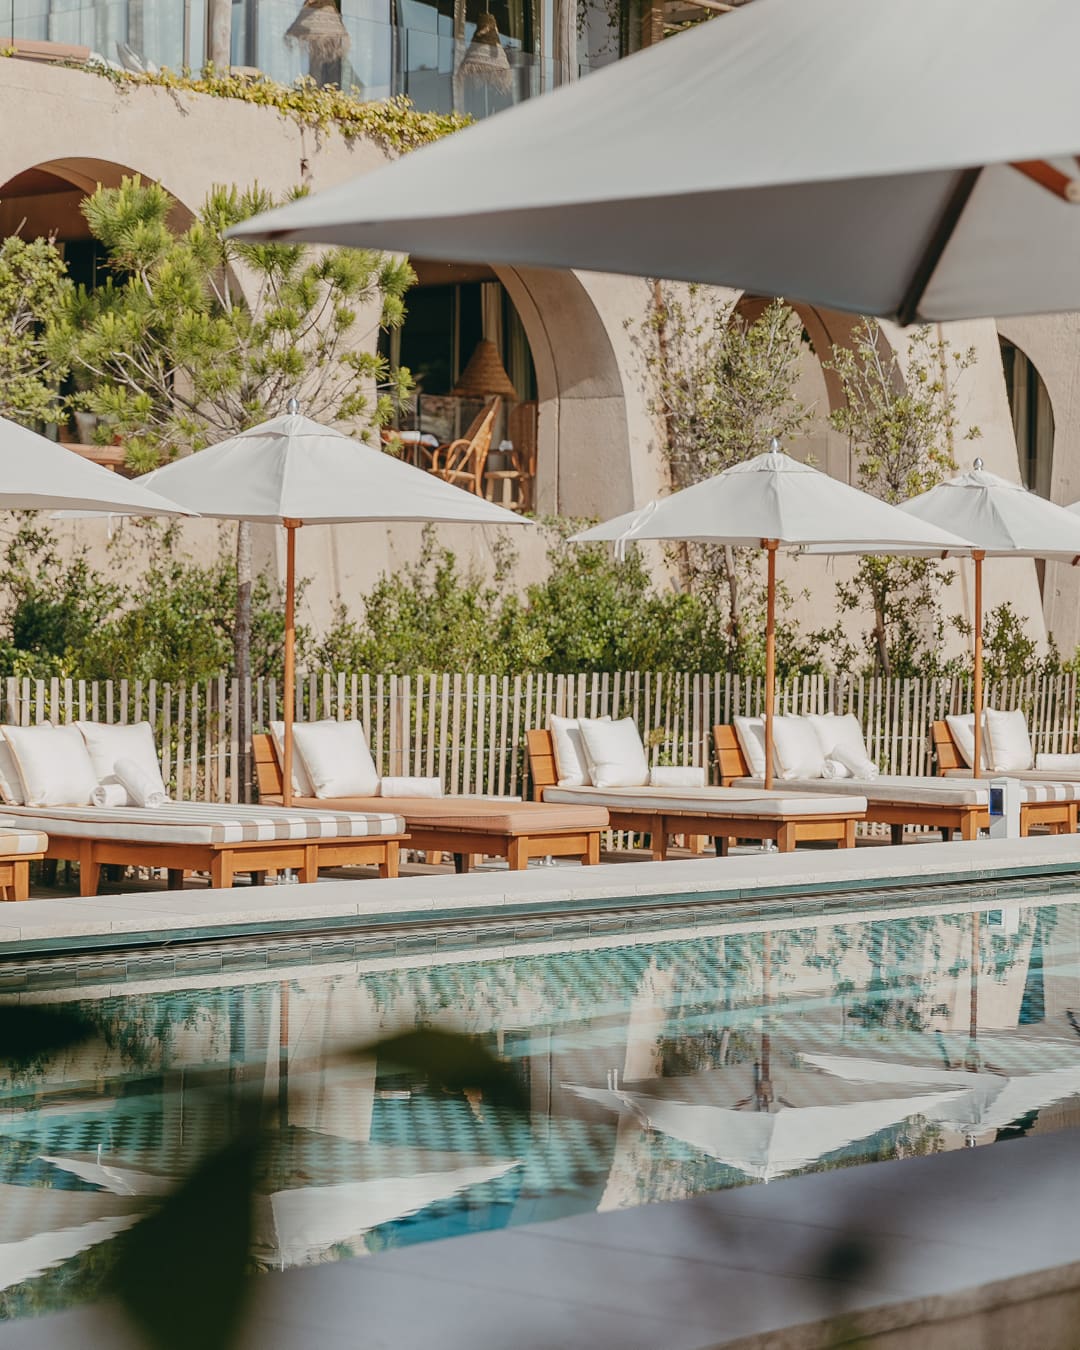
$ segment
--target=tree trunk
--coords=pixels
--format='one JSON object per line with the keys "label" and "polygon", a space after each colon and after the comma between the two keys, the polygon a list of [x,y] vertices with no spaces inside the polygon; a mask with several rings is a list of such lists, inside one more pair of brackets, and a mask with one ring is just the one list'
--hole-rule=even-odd
{"label": "tree trunk", "polygon": [[252,590],[252,555],[250,522],[240,521],[237,528],[236,560],[237,586],[234,633],[234,671],[240,687],[238,735],[239,757],[240,795],[243,801],[251,801],[251,731],[248,702],[245,693],[251,674]]}
{"label": "tree trunk", "polygon": [[729,632],[730,644],[728,661],[729,669],[733,671],[739,663],[742,650],[741,615],[741,606],[734,551],[731,545],[724,545],[725,569],[729,595]]}
{"label": "tree trunk", "polygon": [[888,650],[888,638],[884,613],[884,601],[875,599],[874,612],[874,634],[880,668],[885,679],[889,679],[891,675],[891,663]]}

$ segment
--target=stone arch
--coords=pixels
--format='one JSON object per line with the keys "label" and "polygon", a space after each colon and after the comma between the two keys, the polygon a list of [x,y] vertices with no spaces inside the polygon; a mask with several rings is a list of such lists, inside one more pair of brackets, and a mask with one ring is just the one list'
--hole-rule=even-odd
{"label": "stone arch", "polygon": [[536,374],[539,414],[536,501],[541,514],[597,515],[630,509],[634,503],[635,476],[631,453],[624,375],[614,344],[610,318],[606,318],[584,279],[575,272],[497,266],[494,270],[515,304],[529,342]]}

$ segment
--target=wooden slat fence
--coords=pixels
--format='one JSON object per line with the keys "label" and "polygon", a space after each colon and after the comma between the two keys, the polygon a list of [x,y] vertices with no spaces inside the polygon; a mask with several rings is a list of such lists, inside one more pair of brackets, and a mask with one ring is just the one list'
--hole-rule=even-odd
{"label": "wooden slat fence", "polygon": [[[525,793],[525,731],[544,724],[549,715],[634,717],[654,763],[711,764],[711,726],[737,715],[761,713],[764,682],[735,675],[632,672],[504,675],[460,674],[379,675],[322,672],[299,675],[296,689],[298,720],[360,718],[366,727],[376,762],[382,773],[440,776],[448,792]],[[197,684],[17,679],[0,680],[0,721],[24,724],[84,719],[117,722],[150,721],[158,738],[165,777],[178,799],[234,802],[251,799],[252,784],[239,781],[241,709],[257,732],[281,712],[280,682],[261,678],[244,687],[225,676]],[[791,679],[778,691],[779,712],[854,712],[864,728],[869,751],[884,773],[931,773],[929,723],[947,713],[971,710],[971,681],[851,679],[835,675]],[[1037,752],[1076,750],[1080,725],[1076,675],[1011,680],[988,687],[987,706],[1025,709]]]}

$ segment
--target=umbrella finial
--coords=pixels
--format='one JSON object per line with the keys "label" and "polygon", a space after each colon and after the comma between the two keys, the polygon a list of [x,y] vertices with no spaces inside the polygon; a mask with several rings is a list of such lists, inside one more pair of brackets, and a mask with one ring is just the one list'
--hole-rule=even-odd
{"label": "umbrella finial", "polygon": [[287,413],[292,416],[298,415],[300,410],[300,405],[298,399],[294,396],[287,401]]}
{"label": "umbrella finial", "polygon": [[773,436],[770,441],[770,453],[775,454],[779,454],[781,449],[779,438],[775,436]]}
{"label": "umbrella finial", "polygon": [[973,462],[973,469],[976,471],[982,471],[984,467],[984,460],[980,457],[976,457]]}

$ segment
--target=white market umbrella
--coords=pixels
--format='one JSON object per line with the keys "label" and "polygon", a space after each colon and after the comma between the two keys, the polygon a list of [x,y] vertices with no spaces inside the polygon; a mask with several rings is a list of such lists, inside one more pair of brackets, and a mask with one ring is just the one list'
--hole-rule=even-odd
{"label": "white market umbrella", "polygon": [[675,540],[765,548],[767,556],[766,688],[765,697],[765,787],[771,788],[773,779],[773,722],[775,699],[775,623],[776,551],[783,546],[820,546],[820,551],[928,555],[971,548],[966,540],[944,528],[922,522],[892,506],[782,453],[774,440],[773,449],[688,488],[573,536],[572,542],[615,541],[618,549],[639,540]]}
{"label": "white market umbrella", "polygon": [[288,204],[236,227],[234,235],[398,250],[431,259],[586,269],[712,283],[910,322],[1080,309],[1080,100],[1076,95],[1076,53],[1080,48],[1080,7],[1068,0],[979,0],[911,0],[890,6],[857,0],[764,0],[715,19],[351,181]]}
{"label": "white market umbrella", "polygon": [[0,508],[11,510],[89,511],[141,516],[182,516],[193,513],[140,484],[103,468],[80,455],[8,419],[0,418]]}
{"label": "white market umbrella", "polygon": [[1080,1065],[1026,1074],[1006,1075],[983,1069],[941,1068],[841,1056],[806,1054],[804,1060],[829,1073],[854,1082],[895,1083],[907,1086],[923,1085],[951,1091],[949,1100],[941,1099],[925,1113],[934,1119],[950,1125],[969,1139],[986,1130],[1004,1128],[1024,1114],[1080,1092]]}
{"label": "white market umbrella", "polygon": [[826,1106],[782,1107],[775,1112],[745,1111],[708,1105],[692,1104],[630,1092],[573,1088],[578,1095],[621,1113],[631,1113],[642,1125],[677,1138],[756,1179],[765,1182],[811,1165],[825,1156],[913,1116],[927,1114],[964,1095],[959,1091]]}
{"label": "white market umbrella", "polygon": [[983,688],[983,620],[982,565],[986,557],[1042,558],[1076,563],[1080,558],[1080,520],[1067,509],[984,469],[981,459],[976,459],[972,470],[960,474],[899,506],[901,511],[929,524],[948,528],[970,540],[974,546],[970,551],[974,566],[974,659],[973,680],[974,736],[973,776],[978,777],[981,771]]}
{"label": "white market umbrella", "polygon": [[395,521],[409,521],[517,525],[530,524],[524,518],[341,433],[291,411],[143,476],[138,482],[167,494],[181,505],[204,516],[281,525],[286,530],[286,606],[283,696],[284,708],[283,803],[291,806],[295,691],[295,534],[302,525]]}

